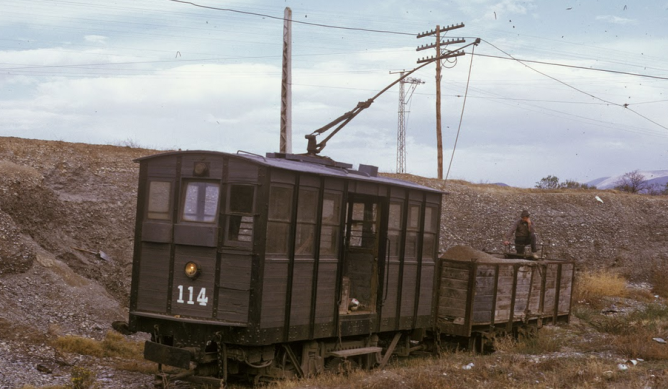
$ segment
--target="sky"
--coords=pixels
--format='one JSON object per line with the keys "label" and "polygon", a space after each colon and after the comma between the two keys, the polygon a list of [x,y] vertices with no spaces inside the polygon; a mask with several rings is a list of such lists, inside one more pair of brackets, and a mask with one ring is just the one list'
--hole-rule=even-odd
{"label": "sky", "polygon": [[[284,8],[292,9],[292,153],[306,153],[306,135],[325,125],[398,80],[398,71],[415,69],[419,58],[435,55],[435,49],[416,51],[417,46],[435,43],[434,35],[418,39],[417,34],[443,26],[465,24],[444,34],[443,39],[464,38],[466,43],[447,45],[448,50],[467,45],[463,56],[443,62],[441,102],[444,176],[476,183],[500,183],[529,188],[548,175],[581,182],[636,171],[668,170],[668,0],[627,1],[467,0],[356,1],[194,0],[190,3],[171,0],[31,0],[3,0],[0,4],[0,136],[164,149],[242,151],[260,154],[279,151]],[[342,162],[379,166],[380,172],[396,172],[399,98],[399,84],[386,91],[330,140],[321,154]],[[436,106],[436,66],[433,62],[410,75],[423,82],[406,96],[406,173],[437,177]]]}

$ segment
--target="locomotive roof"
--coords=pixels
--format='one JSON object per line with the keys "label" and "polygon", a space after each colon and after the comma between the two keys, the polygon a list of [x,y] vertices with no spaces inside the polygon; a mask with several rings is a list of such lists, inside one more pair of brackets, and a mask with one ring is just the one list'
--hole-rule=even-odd
{"label": "locomotive roof", "polygon": [[246,160],[261,165],[287,170],[308,173],[323,176],[338,177],[348,179],[381,183],[389,185],[405,187],[423,191],[443,193],[439,190],[403,180],[377,175],[377,167],[360,164],[360,170],[353,169],[351,164],[338,162],[326,157],[293,154],[275,153],[267,153],[267,157],[259,155],[240,151],[235,154],[217,151],[195,150],[176,151],[161,153],[135,159],[135,162],[176,155],[193,154],[203,154],[224,156]]}

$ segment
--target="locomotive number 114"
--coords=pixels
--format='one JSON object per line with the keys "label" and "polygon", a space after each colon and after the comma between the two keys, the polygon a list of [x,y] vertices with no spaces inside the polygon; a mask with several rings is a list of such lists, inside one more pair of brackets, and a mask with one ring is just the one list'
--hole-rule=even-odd
{"label": "locomotive number 114", "polygon": [[176,302],[179,303],[186,303],[192,305],[196,302],[202,306],[206,306],[208,302],[208,298],[206,295],[206,288],[201,288],[195,300],[193,300],[194,296],[194,287],[192,286],[187,287],[186,292],[187,296],[187,300],[184,300],[184,285],[178,285],[179,296]]}

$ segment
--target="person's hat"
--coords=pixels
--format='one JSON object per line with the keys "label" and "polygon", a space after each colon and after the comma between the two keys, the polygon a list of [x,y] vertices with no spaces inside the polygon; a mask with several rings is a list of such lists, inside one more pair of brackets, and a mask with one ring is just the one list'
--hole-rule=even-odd
{"label": "person's hat", "polygon": [[527,210],[523,210],[521,213],[521,217],[523,218],[526,217],[530,217],[530,215],[528,211]]}

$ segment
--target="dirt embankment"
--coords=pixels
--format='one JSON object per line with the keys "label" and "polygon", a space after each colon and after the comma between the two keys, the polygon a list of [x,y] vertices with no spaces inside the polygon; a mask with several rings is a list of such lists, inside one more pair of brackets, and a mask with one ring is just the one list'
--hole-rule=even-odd
{"label": "dirt embankment", "polygon": [[[29,383],[37,385],[61,380],[34,370],[41,360],[53,366],[54,350],[48,347],[48,339],[58,334],[75,334],[101,338],[110,327],[111,320],[125,320],[130,284],[138,166],[133,160],[157,151],[121,147],[9,138],[0,138],[0,355],[0,371],[13,372],[11,376],[0,374],[0,386]],[[639,281],[651,281],[651,270],[668,263],[668,197],[632,195],[610,191],[547,191],[474,184],[458,181],[447,182],[402,174],[401,178],[444,190],[440,250],[457,245],[468,245],[484,251],[503,251],[502,236],[524,208],[530,211],[539,231],[539,242],[545,244],[550,257],[575,259],[581,267],[616,267]],[[17,371],[27,371],[29,375],[16,377]]]}
{"label": "dirt embankment", "polygon": [[504,234],[520,216],[521,209],[530,210],[532,220],[537,227],[538,243],[543,245],[545,252],[552,258],[574,259],[580,268],[617,268],[626,276],[637,281],[650,281],[654,270],[668,264],[668,196],[635,195],[612,190],[555,190],[523,189],[493,185],[473,184],[461,181],[447,182],[402,174],[402,178],[440,189],[444,191],[440,246],[441,251],[458,244],[468,245],[483,251],[502,252],[504,248],[502,244]]}

